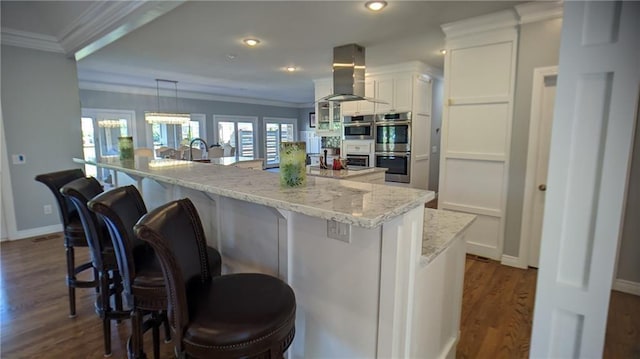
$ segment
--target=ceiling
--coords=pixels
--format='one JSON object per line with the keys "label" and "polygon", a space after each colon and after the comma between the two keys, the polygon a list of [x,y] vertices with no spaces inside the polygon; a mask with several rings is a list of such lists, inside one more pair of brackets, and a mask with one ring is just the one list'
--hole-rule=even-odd
{"label": "ceiling", "polygon": [[[283,102],[295,105],[312,103],[314,99],[313,79],[331,77],[332,47],[355,42],[366,48],[366,64],[368,68],[416,60],[441,70],[444,60],[438,51],[444,47],[444,35],[440,28],[442,24],[509,8],[523,1],[391,1],[381,13],[373,13],[364,8],[364,1],[186,1],[167,13],[121,37],[78,61],[79,82],[156,88],[155,78],[179,81],[179,90],[222,96],[231,96]],[[2,26],[55,36],[64,31],[65,26],[85,11],[91,2],[61,1],[21,2],[2,1]],[[256,48],[248,48],[242,44],[242,38],[257,37],[262,41]],[[294,66],[300,70],[292,73],[283,70],[287,66]]]}

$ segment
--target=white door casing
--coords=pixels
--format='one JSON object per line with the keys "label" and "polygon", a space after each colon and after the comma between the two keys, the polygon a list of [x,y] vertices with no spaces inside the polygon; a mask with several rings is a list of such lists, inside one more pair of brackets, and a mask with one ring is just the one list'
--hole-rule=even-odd
{"label": "white door casing", "polygon": [[551,129],[555,99],[557,75],[557,66],[534,68],[528,147],[527,162],[521,234],[519,256],[519,266],[524,268],[528,266],[538,267],[539,250],[541,237],[542,223],[546,190],[540,189],[540,185],[546,185]]}
{"label": "white door casing", "polygon": [[640,42],[637,37],[640,32],[640,2],[565,2],[556,104],[552,132],[547,195],[545,211],[530,356],[534,358],[598,358],[602,356],[615,258],[622,221],[622,215],[634,127],[637,120],[640,77]]}
{"label": "white door casing", "polygon": [[[470,213],[478,216],[467,236],[467,252],[498,260],[502,254],[504,232],[510,146],[518,35],[516,26],[518,21],[511,10],[448,25],[442,25],[447,36],[446,43],[444,98],[441,145],[439,208]],[[485,31],[469,31],[468,26],[478,26],[479,22],[483,24]]]}

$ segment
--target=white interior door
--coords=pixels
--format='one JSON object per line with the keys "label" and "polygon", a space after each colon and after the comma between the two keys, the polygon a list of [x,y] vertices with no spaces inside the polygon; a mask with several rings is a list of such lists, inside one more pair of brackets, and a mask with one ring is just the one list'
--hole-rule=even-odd
{"label": "white interior door", "polygon": [[640,2],[579,2],[569,1],[564,3],[564,16],[561,43],[557,94],[552,133],[547,192],[530,356],[534,358],[598,358],[602,356],[615,258],[622,220],[622,214],[635,124],[637,119],[640,77],[640,20]]}
{"label": "white interior door", "polygon": [[546,189],[551,131],[555,101],[557,74],[557,66],[544,68],[539,68],[534,71],[534,82],[532,96],[526,180],[525,181],[525,194],[522,233],[521,240],[524,246],[529,246],[528,251],[521,252],[521,257],[528,258],[526,265],[538,268],[539,254]]}

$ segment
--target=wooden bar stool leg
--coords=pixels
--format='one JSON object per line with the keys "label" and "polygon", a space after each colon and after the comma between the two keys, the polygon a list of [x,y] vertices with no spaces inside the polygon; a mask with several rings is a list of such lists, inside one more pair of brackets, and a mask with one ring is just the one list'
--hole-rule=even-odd
{"label": "wooden bar stool leg", "polygon": [[67,267],[67,282],[69,299],[70,311],[69,317],[72,318],[76,317],[75,285],[76,278],[75,275],[74,250],[72,246],[66,246],[65,253],[66,251]]}

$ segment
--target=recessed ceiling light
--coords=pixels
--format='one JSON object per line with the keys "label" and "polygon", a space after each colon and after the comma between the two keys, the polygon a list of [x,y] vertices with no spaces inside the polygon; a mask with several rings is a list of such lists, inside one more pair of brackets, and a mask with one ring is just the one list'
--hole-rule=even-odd
{"label": "recessed ceiling light", "polygon": [[250,47],[254,47],[258,45],[260,42],[260,40],[253,38],[246,38],[248,39],[244,39],[243,41],[246,45]]}
{"label": "recessed ceiling light", "polygon": [[445,49],[441,49],[440,52],[443,56],[444,55],[447,53],[447,50]]}
{"label": "recessed ceiling light", "polygon": [[292,66],[288,66],[287,68],[286,66],[286,71],[291,72],[295,72],[297,70],[296,67]]}
{"label": "recessed ceiling light", "polygon": [[383,9],[383,8],[387,6],[387,2],[385,1],[369,1],[365,3],[365,7],[373,11],[379,11]]}

